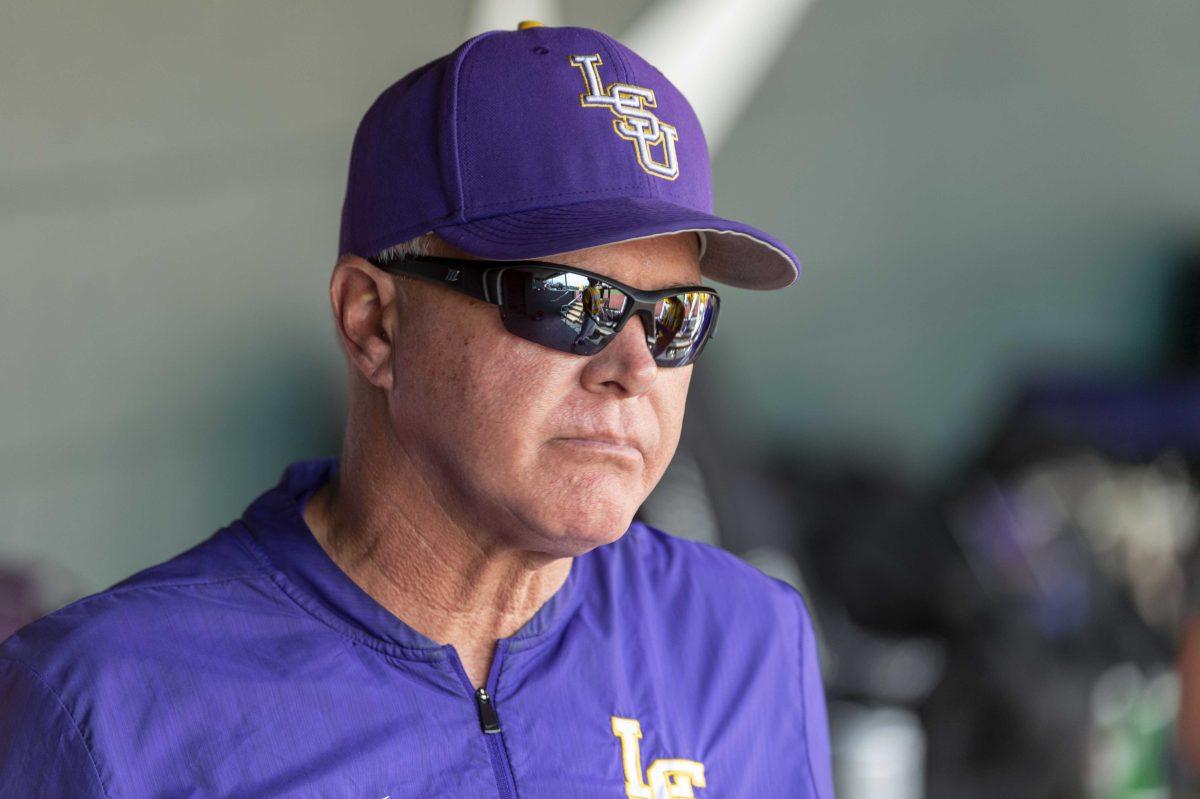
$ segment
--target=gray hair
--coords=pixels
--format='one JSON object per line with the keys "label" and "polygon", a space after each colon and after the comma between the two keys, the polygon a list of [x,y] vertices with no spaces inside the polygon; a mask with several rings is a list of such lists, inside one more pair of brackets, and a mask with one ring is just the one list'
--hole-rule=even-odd
{"label": "gray hair", "polygon": [[376,255],[376,259],[385,262],[399,259],[408,256],[433,256],[442,254],[446,251],[442,246],[442,241],[434,232],[430,231],[381,251]]}

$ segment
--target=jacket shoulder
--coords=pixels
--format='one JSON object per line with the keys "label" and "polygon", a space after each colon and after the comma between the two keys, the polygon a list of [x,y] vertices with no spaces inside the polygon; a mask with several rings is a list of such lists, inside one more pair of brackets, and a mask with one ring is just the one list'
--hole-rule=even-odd
{"label": "jacket shoulder", "polygon": [[[0,660],[15,661],[68,696],[72,687],[84,689],[108,667],[123,663],[134,663],[138,657],[152,657],[173,646],[179,652],[215,606],[230,608],[244,601],[247,588],[267,600],[271,595],[252,586],[270,580],[229,528],[223,528],[201,542],[167,560],[145,568],[104,589],[78,599],[27,624],[0,643]],[[231,593],[241,594],[235,604],[230,602]]]}
{"label": "jacket shoulder", "polygon": [[611,570],[630,586],[638,586],[647,603],[666,613],[692,617],[727,630],[739,630],[751,635],[782,627],[799,631],[811,623],[805,602],[800,593],[788,583],[768,575],[738,556],[717,546],[679,537],[642,522],[635,522],[622,541]]}
{"label": "jacket shoulder", "polygon": [[676,536],[664,530],[638,521],[631,527],[629,536],[630,554],[640,560],[660,584],[690,589],[716,589],[729,594],[731,599],[741,598],[752,602],[791,603],[800,597],[799,592],[786,582],[768,575],[734,553],[715,545]]}

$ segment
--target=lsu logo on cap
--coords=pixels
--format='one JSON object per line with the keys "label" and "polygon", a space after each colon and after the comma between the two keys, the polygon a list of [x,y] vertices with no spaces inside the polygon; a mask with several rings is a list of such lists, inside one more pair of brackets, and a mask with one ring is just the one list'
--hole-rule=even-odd
{"label": "lsu logo on cap", "polygon": [[679,758],[659,758],[652,761],[643,775],[639,740],[643,737],[639,720],[615,716],[611,717],[612,732],[620,741],[626,796],[630,799],[696,799],[694,788],[706,787],[704,765],[697,761]]}
{"label": "lsu logo on cap", "polygon": [[[653,90],[635,85],[615,82],[603,90],[597,67],[603,63],[598,53],[584,55],[573,55],[568,59],[571,65],[581,70],[587,91],[580,94],[580,104],[584,107],[607,106],[617,118],[612,123],[617,135],[634,143],[638,164],[648,173],[664,179],[673,180],[678,177],[679,171],[675,145],[678,138],[676,127],[662,121],[649,109],[657,106]],[[662,161],[655,160],[652,147],[661,147]]]}

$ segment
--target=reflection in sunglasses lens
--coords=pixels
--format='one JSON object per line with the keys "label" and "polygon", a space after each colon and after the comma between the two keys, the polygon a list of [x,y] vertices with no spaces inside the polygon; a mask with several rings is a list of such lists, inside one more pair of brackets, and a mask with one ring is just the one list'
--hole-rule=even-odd
{"label": "reflection in sunglasses lens", "polygon": [[661,300],[655,307],[655,333],[648,337],[648,343],[658,363],[667,366],[685,365],[695,357],[708,335],[716,311],[716,301],[713,295],[707,292],[686,292]]}
{"label": "reflection in sunglasses lens", "polygon": [[[507,330],[523,338],[561,351],[584,355],[596,354],[613,335],[631,299],[620,290],[602,281],[572,272],[543,269],[510,269],[501,273],[501,316]],[[657,363],[663,366],[680,366],[690,362],[702,345],[715,312],[715,298],[709,292],[685,292],[659,301],[655,306],[653,331],[647,331],[647,343]]]}

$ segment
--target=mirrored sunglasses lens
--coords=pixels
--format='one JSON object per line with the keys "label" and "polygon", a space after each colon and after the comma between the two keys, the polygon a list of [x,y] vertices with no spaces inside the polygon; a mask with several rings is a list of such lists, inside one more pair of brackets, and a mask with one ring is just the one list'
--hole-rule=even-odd
{"label": "mirrored sunglasses lens", "polygon": [[656,304],[654,332],[646,337],[652,353],[660,366],[675,367],[688,365],[698,356],[712,330],[717,310],[717,298],[709,292],[684,292],[661,300]]}
{"label": "mirrored sunglasses lens", "polygon": [[622,292],[575,273],[550,270],[530,270],[506,269],[501,276],[501,316],[507,330],[523,338],[562,351],[585,355],[595,354],[613,334],[629,300]]}

